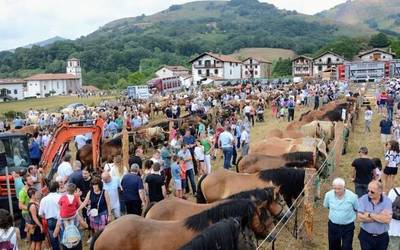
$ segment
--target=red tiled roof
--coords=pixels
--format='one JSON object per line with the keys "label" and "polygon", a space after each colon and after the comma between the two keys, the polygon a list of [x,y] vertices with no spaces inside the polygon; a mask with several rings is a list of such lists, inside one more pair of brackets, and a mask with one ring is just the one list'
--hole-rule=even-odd
{"label": "red tiled roof", "polygon": [[26,83],[26,81],[22,79],[14,79],[8,78],[10,79],[0,79],[0,85],[2,84],[6,85],[4,84],[22,84]]}
{"label": "red tiled roof", "polygon": [[86,85],[81,87],[83,88],[81,89],[88,91],[96,91],[100,90],[96,87],[92,85]]}
{"label": "red tiled roof", "polygon": [[223,62],[227,62],[242,63],[241,61],[234,58],[235,57],[225,55],[217,54],[210,52],[206,52],[198,56],[190,61],[190,63],[191,63],[199,58],[205,56],[203,55],[208,55]]}
{"label": "red tiled roof", "polygon": [[37,74],[27,78],[23,80],[25,80],[29,81],[30,80],[73,80],[78,79],[75,75],[71,74],[61,73],[55,73],[53,74]]}

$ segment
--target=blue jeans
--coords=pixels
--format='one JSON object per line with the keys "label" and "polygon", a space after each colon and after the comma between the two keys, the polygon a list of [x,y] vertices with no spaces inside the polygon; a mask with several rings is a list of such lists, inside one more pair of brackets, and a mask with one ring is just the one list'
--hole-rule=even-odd
{"label": "blue jeans", "polygon": [[52,249],[55,250],[59,250],[60,248],[58,237],[56,238],[53,237],[53,233],[55,229],[57,223],[57,219],[53,218],[49,218],[51,219],[47,219],[48,229],[48,235]]}
{"label": "blue jeans", "polygon": [[231,147],[224,147],[226,148],[222,148],[223,153],[224,157],[224,163],[223,167],[226,169],[230,169],[231,167],[231,162],[233,155],[233,148]]}
{"label": "blue jeans", "polygon": [[328,234],[329,246],[329,250],[334,250],[338,249],[345,250],[352,250],[352,243],[354,234],[354,230],[355,228],[354,223],[352,223],[345,225],[341,225],[333,223],[329,220],[328,225]]}
{"label": "blue jeans", "polygon": [[355,193],[357,194],[358,198],[359,198],[368,193],[368,184],[363,184],[355,183]]}
{"label": "blue jeans", "polygon": [[196,185],[194,175],[194,169],[190,169],[186,171],[186,188],[187,192],[189,190],[188,185],[189,187],[188,182],[190,181],[191,186],[192,190],[192,193],[195,194],[196,192]]}
{"label": "blue jeans", "polygon": [[393,107],[391,107],[387,106],[387,111],[388,119],[391,120],[393,119]]}

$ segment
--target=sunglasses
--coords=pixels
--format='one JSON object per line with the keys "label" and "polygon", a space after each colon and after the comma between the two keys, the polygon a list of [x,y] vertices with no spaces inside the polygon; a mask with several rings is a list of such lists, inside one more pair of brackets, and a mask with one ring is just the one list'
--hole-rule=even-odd
{"label": "sunglasses", "polygon": [[368,193],[374,194],[377,193],[371,190],[368,190]]}

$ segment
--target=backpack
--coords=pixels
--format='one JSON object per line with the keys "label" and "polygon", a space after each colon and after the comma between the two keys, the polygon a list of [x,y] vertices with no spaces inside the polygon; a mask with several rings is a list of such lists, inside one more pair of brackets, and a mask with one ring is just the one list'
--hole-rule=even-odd
{"label": "backpack", "polygon": [[396,197],[393,203],[392,204],[392,208],[393,212],[392,214],[392,218],[396,220],[400,220],[400,195],[396,189],[397,188],[392,189],[394,190],[397,196]]}
{"label": "backpack", "polygon": [[75,225],[73,221],[70,221],[65,227],[62,238],[61,242],[62,244],[63,245],[68,248],[72,248],[76,246],[80,243],[81,239],[81,237],[80,233],[78,229]]}
{"label": "backpack", "polygon": [[7,239],[1,238],[0,239],[1,240],[0,245],[0,249],[3,250],[14,250],[16,246],[11,242],[11,238],[15,235],[15,230],[14,227],[11,233],[8,237]]}

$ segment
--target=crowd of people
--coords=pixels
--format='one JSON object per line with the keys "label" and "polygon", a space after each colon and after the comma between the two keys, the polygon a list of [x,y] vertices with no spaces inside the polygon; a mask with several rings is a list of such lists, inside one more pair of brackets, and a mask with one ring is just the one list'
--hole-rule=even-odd
{"label": "crowd of people", "polygon": [[[44,244],[49,243],[52,249],[82,249],[83,234],[82,230],[88,230],[90,236],[103,229],[108,223],[124,214],[134,214],[141,215],[144,209],[152,202],[157,202],[171,195],[184,199],[189,198],[189,193],[196,195],[196,177],[212,172],[215,159],[223,158],[223,168],[231,170],[244,157],[248,154],[250,146],[251,128],[257,122],[264,122],[265,104],[261,98],[254,102],[247,101],[245,96],[260,93],[266,89],[256,86],[226,93],[217,99],[200,94],[192,101],[186,103],[185,109],[190,114],[195,114],[201,117],[214,107],[218,107],[223,110],[233,110],[226,116],[218,117],[215,127],[201,119],[197,124],[191,123],[185,131],[175,125],[168,133],[168,138],[160,148],[155,148],[152,157],[144,157],[143,147],[131,148],[128,165],[124,165],[120,154],[104,164],[100,173],[93,173],[79,161],[73,161],[69,153],[65,154],[53,181],[47,185],[48,192],[44,192],[43,171],[38,165],[43,151],[48,145],[53,128],[64,120],[82,119],[90,113],[77,114],[70,117],[47,115],[46,123],[40,124],[41,116],[38,122],[41,130],[30,139],[29,150],[30,165],[26,172],[13,173],[16,191],[22,216],[20,228],[21,237],[29,239],[31,249],[42,249]],[[281,119],[280,110],[285,109],[285,117],[289,121],[293,120],[295,111],[298,106],[308,107],[314,103],[314,108],[337,98],[343,86],[333,82],[323,82],[315,84],[305,84],[302,89],[291,88],[286,92],[282,90],[272,103],[275,118]],[[111,110],[104,129],[104,138],[111,138],[122,130],[124,124],[134,129],[150,122],[147,114],[139,111],[140,107],[116,107],[111,103],[103,107]],[[181,107],[173,100],[165,111],[166,118],[181,118]],[[78,149],[90,142],[90,135],[80,135],[75,137],[75,142]],[[244,105],[239,114],[231,104],[231,100],[244,100]],[[28,123],[18,116],[10,127],[23,127]],[[271,92],[276,87],[266,86]]]}

